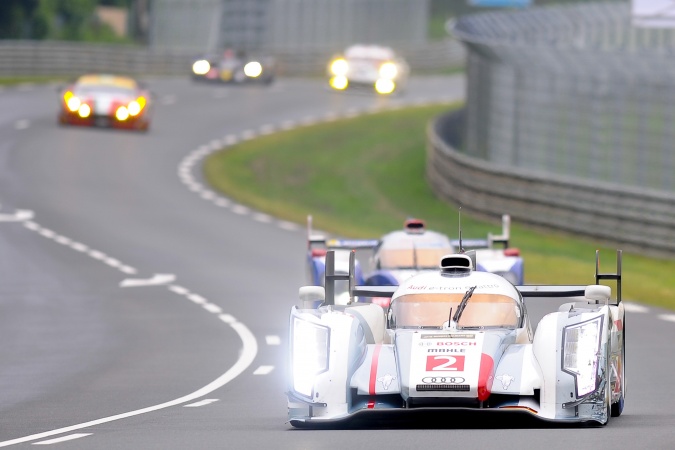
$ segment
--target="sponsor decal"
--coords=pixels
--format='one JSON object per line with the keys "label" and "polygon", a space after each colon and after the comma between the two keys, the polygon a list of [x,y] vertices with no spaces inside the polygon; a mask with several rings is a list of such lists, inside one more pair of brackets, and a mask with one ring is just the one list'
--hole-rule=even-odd
{"label": "sponsor decal", "polygon": [[425,335],[421,335],[421,340],[430,339],[475,339],[475,334],[427,334]]}
{"label": "sponsor decal", "polygon": [[501,381],[503,390],[507,390],[512,382],[516,379],[512,376],[508,374],[504,374],[496,377],[495,378],[500,381]]}
{"label": "sponsor decal", "polygon": [[389,374],[387,374],[383,376],[378,378],[377,379],[378,382],[382,383],[383,388],[384,390],[388,390],[391,384],[395,379],[396,381],[396,377]]}
{"label": "sponsor decal", "polygon": [[461,377],[425,377],[422,379],[422,383],[429,384],[461,384],[465,382],[465,378]]}
{"label": "sponsor decal", "polygon": [[465,355],[454,356],[444,355],[428,355],[426,362],[426,372],[437,371],[451,371],[464,372]]}
{"label": "sponsor decal", "polygon": [[427,353],[465,353],[465,349],[463,348],[429,348],[431,349],[427,349]]}

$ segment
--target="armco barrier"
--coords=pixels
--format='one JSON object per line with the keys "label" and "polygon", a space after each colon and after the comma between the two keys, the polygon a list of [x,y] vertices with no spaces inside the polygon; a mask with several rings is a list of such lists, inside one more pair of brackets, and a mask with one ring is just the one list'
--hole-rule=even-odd
{"label": "armco barrier", "polygon": [[530,172],[518,168],[501,166],[457,152],[464,110],[440,116],[428,126],[426,176],[433,190],[440,198],[482,216],[497,217],[509,213],[513,221],[545,228],[558,230],[594,239],[606,244],[663,257],[675,257],[675,196],[661,192],[566,177]]}

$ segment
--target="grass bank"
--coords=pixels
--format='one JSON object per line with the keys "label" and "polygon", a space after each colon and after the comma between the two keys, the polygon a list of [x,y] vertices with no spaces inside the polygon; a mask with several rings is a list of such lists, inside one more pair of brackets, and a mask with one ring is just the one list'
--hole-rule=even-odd
{"label": "grass bank", "polygon": [[[206,160],[204,168],[206,179],[215,188],[231,198],[286,220],[305,223],[307,214],[313,215],[315,227],[343,236],[356,237],[378,237],[387,232],[401,227],[404,220],[412,216],[425,219],[428,227],[457,237],[457,209],[437,199],[425,181],[425,127],[433,117],[459,105],[420,107],[380,113],[287,131],[245,142],[213,154]],[[594,242],[558,233],[544,233],[513,223],[511,244],[520,248],[525,260],[526,283],[551,283],[584,284],[593,282],[595,248],[600,248],[604,255],[603,270],[608,271],[614,267],[614,248],[599,246]],[[624,298],[675,309],[675,284],[671,281],[675,270],[675,261],[654,259],[624,252]],[[464,237],[485,237],[488,231],[498,232],[501,225],[477,220],[463,213],[462,224]]]}

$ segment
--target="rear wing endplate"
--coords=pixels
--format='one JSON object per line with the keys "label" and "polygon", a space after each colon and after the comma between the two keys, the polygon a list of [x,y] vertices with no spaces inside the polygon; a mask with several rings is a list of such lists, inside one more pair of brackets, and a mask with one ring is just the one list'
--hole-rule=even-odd
{"label": "rear wing endplate", "polygon": [[[504,249],[508,248],[510,236],[510,216],[506,214],[502,216],[502,234],[496,235],[489,233],[487,239],[461,239],[461,247],[464,249],[473,249],[492,248],[496,244],[502,244]],[[451,241],[452,245],[458,248],[460,247],[460,239],[456,239]]]}
{"label": "rear wing endplate", "polygon": [[[552,298],[559,297],[572,297],[585,296],[586,285],[525,285],[516,287],[525,298],[542,297]],[[616,273],[600,273],[599,250],[596,250],[595,284],[600,284],[601,280],[615,280],[617,284],[616,293],[617,306],[622,300],[621,284],[622,260],[622,250],[617,250],[616,258],[617,262]]]}
{"label": "rear wing endplate", "polygon": [[325,299],[323,305],[335,305],[335,282],[347,280],[349,284],[349,291],[350,299],[349,303],[353,303],[355,297],[392,297],[398,286],[355,286],[355,265],[356,259],[354,250],[351,251],[349,257],[349,273],[337,273],[335,269],[335,250],[330,250],[326,253],[325,264],[324,284],[325,288]]}

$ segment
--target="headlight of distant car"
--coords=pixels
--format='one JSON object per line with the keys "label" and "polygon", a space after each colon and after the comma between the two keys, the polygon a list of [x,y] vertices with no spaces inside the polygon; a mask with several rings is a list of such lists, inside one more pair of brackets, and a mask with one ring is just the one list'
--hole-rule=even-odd
{"label": "headlight of distant car", "polygon": [[331,63],[330,70],[333,75],[338,76],[346,76],[349,67],[347,62],[344,58],[340,58],[335,60]]}
{"label": "headlight of distant car", "polygon": [[146,104],[146,99],[142,96],[132,101],[128,104],[127,108],[129,115],[134,116],[135,116],[139,115],[141,111],[142,111]]}
{"label": "headlight of distant car", "polygon": [[379,71],[380,77],[387,79],[393,79],[397,77],[398,73],[398,69],[395,63],[390,62],[386,62],[381,65]]}
{"label": "headlight of distant car", "polygon": [[577,398],[594,391],[597,387],[598,356],[600,348],[601,329],[603,317],[601,316],[594,319],[578,324],[565,327],[563,334],[563,370],[575,376],[576,382]]}
{"label": "headlight of distant car", "polygon": [[375,89],[377,93],[382,94],[389,94],[394,91],[396,86],[393,80],[384,78],[381,78],[376,81],[375,85]]}
{"label": "headlight of distant car", "polygon": [[194,74],[199,75],[204,75],[209,72],[210,68],[210,63],[206,60],[199,60],[195,62],[194,61],[192,68]]}
{"label": "headlight of distant car", "polygon": [[317,375],[328,370],[329,352],[329,340],[330,334],[328,328],[293,316],[291,335],[293,340],[292,344],[291,355],[293,388],[297,393],[309,398],[313,396],[314,380]]}
{"label": "headlight of distant car", "polygon": [[251,78],[255,78],[261,75],[263,70],[262,66],[259,62],[255,61],[252,61],[247,63],[244,67],[244,72],[246,76]]}
{"label": "headlight of distant car", "polygon": [[80,108],[81,102],[79,98],[74,95],[71,91],[67,91],[64,95],[64,102],[65,102],[68,109],[72,112],[76,112]]}
{"label": "headlight of distant car", "polygon": [[340,75],[336,75],[329,80],[330,86],[337,90],[343,90],[347,88],[349,83],[347,77],[345,76]]}

